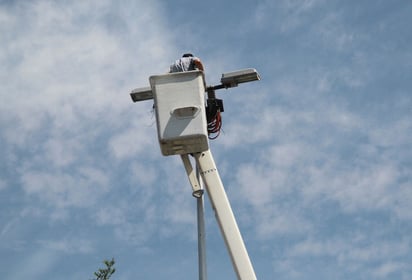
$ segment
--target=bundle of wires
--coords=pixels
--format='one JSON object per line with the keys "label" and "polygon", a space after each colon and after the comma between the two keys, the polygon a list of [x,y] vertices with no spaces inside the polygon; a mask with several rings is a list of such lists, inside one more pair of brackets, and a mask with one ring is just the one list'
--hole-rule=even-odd
{"label": "bundle of wires", "polygon": [[210,139],[212,140],[217,138],[220,134],[222,123],[221,114],[219,110],[217,110],[215,115],[211,118],[210,119],[207,126],[209,140]]}

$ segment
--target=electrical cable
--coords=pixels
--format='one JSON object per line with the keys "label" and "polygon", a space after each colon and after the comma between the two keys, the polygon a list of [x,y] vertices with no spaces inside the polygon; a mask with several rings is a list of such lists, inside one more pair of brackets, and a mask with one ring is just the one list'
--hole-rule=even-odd
{"label": "electrical cable", "polygon": [[218,109],[216,113],[214,116],[208,124],[207,126],[208,134],[209,134],[208,138],[212,140],[216,139],[220,134],[221,129],[222,125],[222,120],[221,115],[219,110]]}

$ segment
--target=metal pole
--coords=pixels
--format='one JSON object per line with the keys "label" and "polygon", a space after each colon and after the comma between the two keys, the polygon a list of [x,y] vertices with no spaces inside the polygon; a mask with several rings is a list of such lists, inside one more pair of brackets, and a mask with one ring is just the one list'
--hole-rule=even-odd
{"label": "metal pole", "polygon": [[[196,198],[197,200],[197,216],[198,238],[198,254],[199,274],[199,280],[207,280],[206,249],[205,232],[204,209],[204,197],[203,192],[201,196]],[[203,182],[200,177],[200,173],[197,163],[196,165],[196,175],[198,180],[200,184],[200,189],[203,190]]]}

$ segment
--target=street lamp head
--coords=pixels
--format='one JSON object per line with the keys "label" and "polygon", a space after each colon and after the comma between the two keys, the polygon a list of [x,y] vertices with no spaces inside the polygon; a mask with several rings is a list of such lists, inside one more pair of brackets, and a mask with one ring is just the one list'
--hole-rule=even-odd
{"label": "street lamp head", "polygon": [[256,69],[250,68],[248,69],[244,69],[231,72],[225,73],[222,74],[221,83],[225,88],[234,87],[238,86],[238,84],[243,83],[259,80],[260,80],[260,77]]}
{"label": "street lamp head", "polygon": [[153,95],[151,87],[145,87],[143,88],[137,88],[131,91],[133,92],[130,93],[131,99],[132,97],[133,102],[143,101],[146,100],[153,99]]}

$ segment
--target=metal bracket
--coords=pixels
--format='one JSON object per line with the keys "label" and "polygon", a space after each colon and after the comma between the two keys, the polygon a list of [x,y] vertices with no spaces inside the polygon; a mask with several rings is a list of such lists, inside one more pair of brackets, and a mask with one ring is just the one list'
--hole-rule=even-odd
{"label": "metal bracket", "polygon": [[181,157],[189,180],[193,190],[192,195],[196,198],[198,198],[202,196],[204,191],[203,190],[198,180],[196,175],[196,171],[194,170],[189,158],[189,154],[182,154]]}

